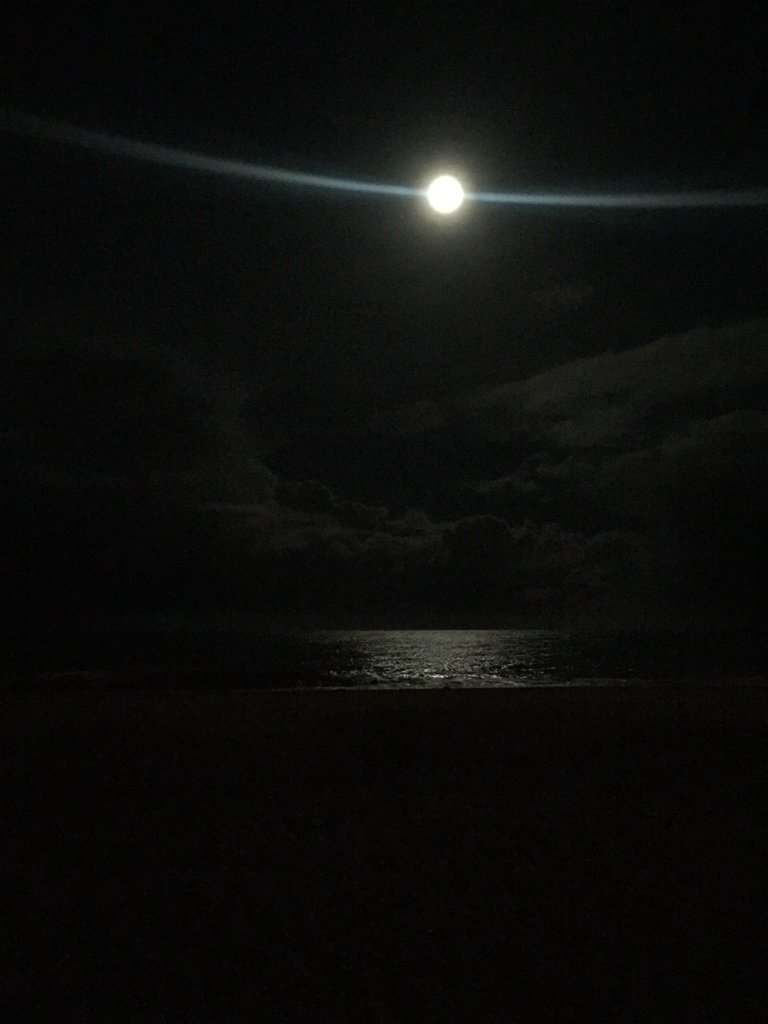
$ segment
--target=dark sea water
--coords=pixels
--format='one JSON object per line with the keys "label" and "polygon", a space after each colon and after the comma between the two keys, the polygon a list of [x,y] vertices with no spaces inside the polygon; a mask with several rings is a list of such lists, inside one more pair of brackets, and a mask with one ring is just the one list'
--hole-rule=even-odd
{"label": "dark sea water", "polygon": [[768,679],[768,640],[760,633],[595,633],[536,630],[424,630],[324,631],[260,634],[231,630],[164,630],[118,631],[46,641],[26,651],[26,659],[6,675],[11,688],[57,689],[100,688],[312,688],[598,686],[734,683],[764,684]]}
{"label": "dark sea water", "polygon": [[753,680],[768,678],[768,652],[765,644],[739,644],[731,637],[637,634],[591,634],[533,630],[403,630],[395,631],[316,632],[302,639],[307,674],[317,673],[321,684],[341,686],[392,686],[396,687],[598,685],[644,682],[713,680]]}

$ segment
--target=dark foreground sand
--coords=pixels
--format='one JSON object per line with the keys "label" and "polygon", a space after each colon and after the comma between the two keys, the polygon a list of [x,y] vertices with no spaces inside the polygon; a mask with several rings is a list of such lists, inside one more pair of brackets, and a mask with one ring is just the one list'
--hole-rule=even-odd
{"label": "dark foreground sand", "polygon": [[361,1024],[512,1022],[761,1021],[767,1020],[768,690],[572,690],[46,695],[0,700],[4,811],[2,1003],[8,1020],[74,1022],[333,1022]]}

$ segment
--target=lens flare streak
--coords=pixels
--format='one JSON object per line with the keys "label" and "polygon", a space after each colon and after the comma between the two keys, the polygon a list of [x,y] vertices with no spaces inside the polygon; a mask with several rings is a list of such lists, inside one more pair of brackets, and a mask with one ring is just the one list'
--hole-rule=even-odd
{"label": "lens flare streak", "polygon": [[[348,192],[353,194],[411,198],[427,196],[427,189],[400,185],[355,180],[285,169],[193,153],[171,147],[98,132],[15,112],[0,111],[0,130],[52,142],[62,143],[118,157],[125,157],[152,164],[205,172],[216,175],[283,185]],[[467,201],[525,207],[592,208],[597,209],[670,209],[748,207],[768,205],[768,187],[736,190],[665,192],[601,193],[479,192],[464,194]]]}
{"label": "lens flare streak", "polygon": [[509,205],[581,208],[673,209],[712,207],[734,207],[768,205],[768,189],[746,190],[692,191],[688,192],[606,193],[563,193],[488,192],[468,193],[465,198],[469,201]]}
{"label": "lens flare streak", "polygon": [[382,195],[412,197],[426,194],[424,189],[352,180],[278,168],[193,153],[153,143],[149,143],[75,127],[34,117],[2,113],[0,117],[0,129],[44,140],[77,146],[84,149],[121,157],[126,157],[153,164],[206,172],[216,175],[288,185]]}

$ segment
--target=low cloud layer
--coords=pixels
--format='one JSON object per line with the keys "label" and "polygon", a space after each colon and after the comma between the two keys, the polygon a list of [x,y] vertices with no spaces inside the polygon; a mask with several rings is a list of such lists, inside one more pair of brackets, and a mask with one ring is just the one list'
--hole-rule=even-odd
{"label": "low cloud layer", "polygon": [[[528,379],[477,392],[449,405],[424,401],[375,420],[369,474],[377,473],[376,453],[388,451],[384,437],[398,453],[401,479],[421,478],[420,498],[428,511],[455,522],[481,522],[485,516],[504,526],[495,533],[486,521],[488,545],[495,553],[494,570],[484,567],[481,547],[465,558],[485,580],[484,593],[496,592],[495,606],[542,611],[542,598],[551,615],[598,621],[693,621],[762,614],[768,558],[763,525],[768,517],[768,323],[752,322],[716,330],[701,330],[665,337],[632,349],[569,362]],[[524,528],[538,540],[526,556],[510,543],[511,534]],[[527,583],[514,601],[510,580],[524,571]],[[384,469],[380,477],[390,487],[384,501],[403,497]]]}
{"label": "low cloud layer", "polygon": [[249,424],[250,385],[150,345],[27,343],[7,352],[3,364],[4,528],[6,587],[21,616],[238,609],[263,617],[330,624],[506,624],[649,625],[729,621],[762,615],[766,601],[768,496],[768,330],[763,322],[667,337],[633,349],[577,361],[443,405],[426,401],[371,421],[356,435],[318,435],[314,473],[290,472],[290,452],[266,448]]}

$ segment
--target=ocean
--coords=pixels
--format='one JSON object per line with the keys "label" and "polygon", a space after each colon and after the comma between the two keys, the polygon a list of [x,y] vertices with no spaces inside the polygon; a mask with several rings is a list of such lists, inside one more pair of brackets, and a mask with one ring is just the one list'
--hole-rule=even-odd
{"label": "ocean", "polygon": [[32,646],[6,677],[6,689],[152,688],[237,689],[499,687],[746,684],[764,684],[768,678],[768,639],[760,632],[703,633],[575,632],[555,630],[440,629],[424,630],[322,630],[265,634],[231,629],[147,629],[62,637]]}

